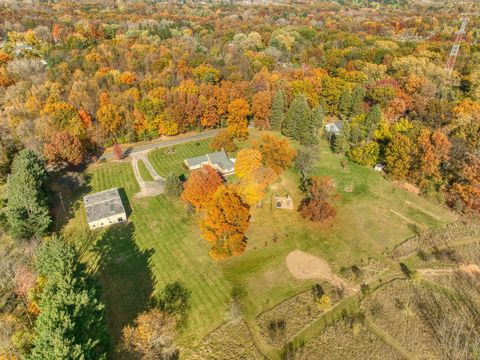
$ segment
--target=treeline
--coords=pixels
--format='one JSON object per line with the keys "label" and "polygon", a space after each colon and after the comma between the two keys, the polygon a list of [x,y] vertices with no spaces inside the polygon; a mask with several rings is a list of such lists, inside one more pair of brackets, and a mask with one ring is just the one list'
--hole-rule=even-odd
{"label": "treeline", "polygon": [[[327,122],[341,120],[348,124],[332,146],[362,164],[384,163],[391,176],[417,183],[428,196],[444,200],[459,210],[478,210],[478,178],[468,175],[477,171],[480,95],[479,54],[475,31],[468,31],[453,74],[443,68],[458,23],[453,10],[447,15],[440,5],[437,10],[443,17],[422,13],[414,6],[400,14],[392,8],[365,9],[358,5],[352,9],[331,3],[322,8],[315,5],[277,6],[162,5],[137,3],[131,6],[128,14],[96,4],[78,8],[76,16],[59,20],[51,19],[52,7],[43,4],[36,17],[25,8],[28,22],[4,22],[0,28],[6,43],[0,51],[1,133],[0,178],[5,179],[15,154],[23,148],[31,149],[54,167],[77,166],[88,160],[106,146],[217,127],[227,127],[232,138],[245,139],[249,122],[259,129],[276,129],[306,144],[311,131],[324,127],[319,119],[324,116]],[[405,150],[406,170],[394,169],[392,155],[398,135],[407,136],[412,144],[416,144],[421,131],[423,138],[445,136],[450,144],[434,169],[422,170],[421,159],[429,151],[415,148]],[[70,12],[62,2],[54,7],[59,14]],[[469,29],[474,29],[475,22],[472,18]]]}
{"label": "treeline", "polygon": [[80,262],[75,249],[66,242],[70,240],[47,235],[51,221],[48,202],[47,175],[44,162],[32,150],[23,149],[15,156],[6,186],[7,201],[0,209],[0,284],[1,309],[0,314],[0,355],[13,359],[21,358],[30,359],[105,359],[109,345],[104,316],[104,307],[100,300],[96,282]]}

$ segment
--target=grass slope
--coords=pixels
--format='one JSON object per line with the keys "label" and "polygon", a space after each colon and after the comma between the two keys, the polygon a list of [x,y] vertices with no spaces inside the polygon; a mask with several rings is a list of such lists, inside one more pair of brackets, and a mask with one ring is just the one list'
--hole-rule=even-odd
{"label": "grass slope", "polygon": [[[452,213],[408,192],[395,187],[372,169],[350,163],[343,169],[341,165],[342,156],[331,153],[326,143],[322,141],[320,147],[320,159],[314,173],[318,175],[329,175],[335,181],[340,198],[337,202],[337,217],[332,221],[322,224],[313,224],[302,219],[296,211],[273,209],[271,201],[274,195],[289,193],[293,198],[297,207],[303,195],[298,188],[299,175],[292,170],[286,171],[265,196],[263,207],[252,209],[253,220],[248,232],[248,251],[243,256],[229,260],[223,264],[226,276],[231,281],[244,287],[250,295],[248,311],[251,317],[268,309],[311,285],[313,281],[302,281],[293,279],[285,265],[285,257],[291,250],[299,249],[328,260],[337,272],[343,267],[348,267],[370,257],[382,258],[383,253],[405,239],[414,235],[417,228],[441,226],[454,220]],[[354,186],[351,193],[343,191],[346,186]],[[423,209],[436,217],[423,212],[418,209]],[[416,206],[414,209],[407,201]],[[396,215],[392,210],[403,216]]]}
{"label": "grass slope", "polygon": [[[343,157],[330,152],[326,143],[322,141],[320,148],[320,159],[314,173],[333,176],[340,198],[337,202],[338,215],[334,220],[324,224],[312,224],[303,220],[295,210],[275,210],[271,205],[272,195],[290,193],[297,207],[303,195],[298,188],[298,174],[292,170],[286,171],[266,194],[262,207],[252,209],[252,221],[248,234],[248,251],[242,256],[217,263],[208,257],[208,245],[200,237],[196,217],[188,216],[180,200],[170,200],[162,196],[152,198],[134,199],[133,194],[139,190],[130,163],[105,164],[90,168],[87,172],[88,192],[100,191],[114,186],[124,188],[126,198],[132,209],[129,226],[106,229],[96,235],[96,249],[88,253],[88,262],[98,269],[109,314],[110,325],[115,335],[145,307],[151,294],[170,282],[181,279],[192,292],[192,306],[189,326],[180,336],[180,342],[186,346],[198,346],[199,340],[223,322],[231,287],[240,286],[247,291],[245,318],[257,345],[268,354],[272,353],[255,324],[255,317],[285,300],[307,289],[313,284],[313,280],[298,280],[292,277],[285,265],[285,257],[293,249],[303,250],[328,260],[336,271],[370,257],[382,258],[383,253],[401,241],[413,235],[418,228],[441,226],[453,220],[454,216],[446,210],[395,187],[373,170],[349,163],[344,170],[340,164]],[[159,174],[165,176],[172,172],[178,175],[187,173],[182,163],[186,157],[197,156],[209,152],[207,140],[175,146],[175,153],[167,154],[167,148],[150,152],[150,160]],[[83,207],[79,208],[65,230],[76,234],[77,243],[85,242],[86,222]],[[252,131],[251,141],[259,137],[259,132]],[[343,191],[346,186],[354,187],[351,193]]]}
{"label": "grass slope", "polygon": [[224,278],[218,264],[208,257],[208,247],[198,234],[196,219],[187,215],[180,202],[173,202],[162,196],[144,199],[134,199],[133,195],[139,191],[130,163],[108,164],[90,168],[85,176],[89,181],[89,192],[95,192],[114,187],[124,188],[126,203],[132,208],[128,225],[111,227],[88,235],[84,209],[81,206],[64,231],[74,239],[80,249],[88,240],[93,243],[84,258],[98,274],[102,286],[108,314],[109,324],[115,339],[119,337],[122,327],[132,321],[135,315],[146,308],[151,294],[157,292],[170,282],[181,280],[192,291],[191,302],[192,307],[189,324],[192,331],[185,330],[181,340],[187,343],[195,342],[222,323],[230,291],[229,285]]}

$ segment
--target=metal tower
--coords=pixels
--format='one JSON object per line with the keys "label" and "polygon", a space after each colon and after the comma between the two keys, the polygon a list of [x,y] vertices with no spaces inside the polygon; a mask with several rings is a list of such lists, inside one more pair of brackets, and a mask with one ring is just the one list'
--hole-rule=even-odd
{"label": "metal tower", "polygon": [[462,23],[460,29],[456,32],[455,41],[445,65],[445,69],[451,71],[453,71],[460,46],[461,43],[465,34],[466,34],[465,30],[468,23],[469,19],[465,17],[461,18]]}

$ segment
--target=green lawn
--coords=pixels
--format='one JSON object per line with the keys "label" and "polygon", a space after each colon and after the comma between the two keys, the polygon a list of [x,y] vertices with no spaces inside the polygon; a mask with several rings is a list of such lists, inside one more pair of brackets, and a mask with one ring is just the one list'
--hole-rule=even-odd
{"label": "green lawn", "polygon": [[90,168],[87,172],[89,183],[89,192],[95,192],[114,187],[125,189],[126,202],[132,209],[128,225],[121,225],[98,231],[93,234],[88,232],[84,209],[80,207],[71,221],[64,230],[69,238],[73,238],[79,248],[95,238],[87,253],[83,257],[97,273],[101,282],[110,325],[114,338],[118,338],[121,328],[132,321],[136,314],[146,308],[151,294],[156,293],[169,283],[180,280],[191,290],[191,312],[189,320],[189,327],[181,337],[181,341],[188,343],[195,342],[222,323],[230,292],[230,286],[224,277],[218,263],[211,260],[208,255],[208,246],[199,235],[195,218],[188,215],[180,201],[170,201],[165,196],[143,199],[136,199],[132,196],[139,191],[130,163],[108,164]]}
{"label": "green lawn", "polygon": [[[415,229],[443,225],[454,220],[453,213],[397,188],[371,169],[349,163],[344,170],[340,164],[342,157],[331,153],[326,143],[322,141],[316,174],[332,176],[338,188],[337,218],[325,224],[312,224],[303,220],[295,210],[272,210],[271,199],[275,193],[290,193],[297,207],[302,196],[298,186],[298,175],[292,169],[284,173],[265,196],[263,207],[252,209],[252,221],[248,234],[248,250],[243,256],[216,263],[208,257],[208,244],[200,237],[196,216],[189,216],[180,200],[170,200],[163,196],[139,199],[132,197],[139,189],[129,163],[105,164],[90,168],[87,172],[89,193],[113,187],[123,188],[132,212],[127,226],[113,227],[95,234],[96,246],[84,257],[97,270],[103,287],[110,325],[115,335],[145,307],[150,296],[169,282],[181,279],[192,292],[192,305],[189,326],[180,336],[179,342],[187,346],[197,345],[199,340],[224,321],[230,292],[233,285],[241,286],[247,293],[245,312],[246,320],[257,342],[262,342],[254,325],[254,319],[259,313],[272,307],[287,298],[307,289],[314,281],[296,281],[285,266],[285,257],[293,249],[303,250],[328,260],[337,273],[342,266],[350,266],[369,257],[382,258],[383,253],[414,233]],[[177,145],[173,154],[167,154],[165,149],[154,150],[150,155],[150,160],[159,174],[165,176],[172,172],[178,175],[187,173],[182,164],[185,158],[208,153],[208,141]],[[87,241],[84,210],[81,205],[65,229],[80,246]],[[345,186],[353,186],[353,192],[344,192]],[[253,132],[251,138],[258,138],[258,132]]]}
{"label": "green lawn", "polygon": [[141,178],[145,181],[154,181],[153,177],[152,176],[148,170],[145,164],[142,160],[139,160],[138,163],[139,171]]}
{"label": "green lawn", "polygon": [[[298,206],[303,194],[298,188],[299,176],[292,170],[286,171],[267,194],[262,208],[252,210],[253,221],[248,232],[248,252],[242,256],[228,261],[223,264],[226,276],[230,280],[243,286],[250,295],[248,312],[253,316],[310,286],[312,281],[300,281],[293,279],[285,265],[285,257],[292,249],[300,249],[328,260],[337,272],[343,267],[351,266],[372,256],[384,261],[383,254],[405,239],[415,235],[415,228],[424,228],[442,226],[454,220],[454,215],[447,210],[431,203],[426,200],[395,187],[372,169],[350,163],[343,169],[341,165],[342,156],[331,153],[326,143],[322,141],[320,148],[320,160],[313,173],[320,175],[328,175],[334,179],[339,197],[337,201],[337,218],[324,224],[313,224],[302,219],[296,211],[272,209],[271,203],[272,195],[289,193],[294,198],[294,207]],[[344,191],[347,186],[353,186],[353,192]]]}
{"label": "green lawn", "polygon": [[212,151],[208,147],[210,140],[200,140],[202,141],[188,143],[179,145],[173,147],[174,153],[168,153],[173,150],[170,148],[161,148],[153,151],[148,154],[151,163],[159,175],[165,177],[172,173],[178,176],[185,175],[188,171],[182,162],[187,158],[203,155]]}

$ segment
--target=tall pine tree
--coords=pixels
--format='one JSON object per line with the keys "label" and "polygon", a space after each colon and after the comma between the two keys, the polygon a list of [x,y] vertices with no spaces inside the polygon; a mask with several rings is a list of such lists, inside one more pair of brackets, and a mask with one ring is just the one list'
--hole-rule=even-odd
{"label": "tall pine tree", "polygon": [[324,121],[325,113],[323,109],[325,109],[320,105],[318,106],[316,106],[312,111],[312,121],[314,126],[317,132],[320,129],[322,129],[324,125]]}
{"label": "tall pine tree", "polygon": [[351,97],[350,117],[354,117],[359,115],[363,112],[363,108],[364,98],[366,94],[365,90],[362,86],[358,86],[353,89]]}
{"label": "tall pine tree", "polygon": [[39,302],[40,313],[35,323],[35,329],[36,335],[31,354],[27,356],[27,360],[42,360],[46,359],[59,360],[82,359],[89,360],[106,359],[105,348],[107,335],[104,317],[104,306],[98,299],[98,295],[94,285],[78,261],[75,250],[58,237],[53,237],[45,242],[37,255],[37,269],[40,276],[45,279]]}
{"label": "tall pine tree", "polygon": [[35,235],[40,236],[44,234],[48,228],[51,221],[47,204],[47,197],[46,193],[47,181],[47,174],[42,160],[32,151],[26,149],[19,152],[15,158],[12,165],[12,173],[8,180],[8,201],[6,214],[10,233],[16,238],[29,238]]}
{"label": "tall pine tree", "polygon": [[343,119],[349,118],[352,105],[352,100],[350,90],[346,89],[341,93],[341,95],[339,101],[339,112]]}
{"label": "tall pine tree", "polygon": [[285,94],[283,90],[278,90],[276,93],[272,102],[270,120],[270,126],[272,130],[281,131],[282,127],[285,117]]}
{"label": "tall pine tree", "polygon": [[315,133],[315,127],[313,126],[312,115],[306,96],[300,95],[293,100],[287,112],[282,129],[282,133],[297,140],[303,144],[314,144],[316,140]]}
{"label": "tall pine tree", "polygon": [[350,125],[348,121],[344,121],[342,127],[341,131],[337,134],[335,136],[333,144],[333,150],[338,153],[341,153],[346,154],[350,149],[350,138],[351,132]]}
{"label": "tall pine tree", "polygon": [[365,123],[367,142],[368,140],[369,142],[372,137],[375,130],[376,130],[382,119],[382,113],[380,107],[381,106],[377,104],[372,107],[372,108],[365,118]]}

